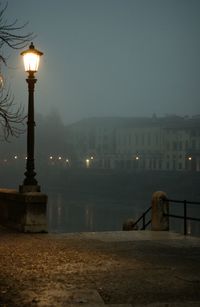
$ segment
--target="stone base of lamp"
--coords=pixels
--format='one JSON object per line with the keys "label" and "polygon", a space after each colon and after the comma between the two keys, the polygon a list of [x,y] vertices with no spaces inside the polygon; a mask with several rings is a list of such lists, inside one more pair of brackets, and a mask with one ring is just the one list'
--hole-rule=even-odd
{"label": "stone base of lamp", "polygon": [[40,192],[41,190],[39,185],[20,185],[19,188],[19,192],[21,193],[36,192]]}
{"label": "stone base of lamp", "polygon": [[16,190],[6,189],[0,189],[0,224],[6,227],[12,228],[21,232],[37,233],[48,232],[47,221],[47,195],[39,192],[25,192],[21,193]]}

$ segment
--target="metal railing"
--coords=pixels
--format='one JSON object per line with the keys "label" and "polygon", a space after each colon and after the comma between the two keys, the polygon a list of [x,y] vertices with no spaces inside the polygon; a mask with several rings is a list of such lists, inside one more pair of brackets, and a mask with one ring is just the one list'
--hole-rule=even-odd
{"label": "metal railing", "polygon": [[[188,233],[188,228],[187,221],[193,221],[200,222],[200,218],[188,216],[187,212],[188,206],[189,205],[200,205],[200,202],[189,201],[185,200],[180,200],[168,199],[167,197],[166,201],[173,203],[178,203],[183,205],[183,215],[173,214],[164,214],[164,216],[166,216],[179,219],[183,219],[184,221],[184,235],[187,235]],[[152,207],[151,205],[147,210],[143,212],[141,216],[134,222],[133,227],[137,228],[137,226],[139,230],[145,230],[150,223],[151,225],[151,218],[147,220],[147,214],[151,211]],[[142,227],[141,225],[142,223]]]}
{"label": "metal railing", "polygon": [[151,206],[144,212],[143,212],[141,216],[134,222],[133,227],[137,227],[137,225],[139,230],[139,228],[138,224],[141,222],[142,222],[142,228],[140,228],[140,230],[145,230],[147,226],[151,223],[151,219],[146,222],[147,218],[147,215],[152,208],[152,206]]}
{"label": "metal railing", "polygon": [[183,219],[184,221],[184,235],[186,235],[188,234],[187,223],[188,220],[192,221],[196,221],[200,222],[200,218],[198,218],[187,216],[187,208],[189,204],[196,205],[200,205],[200,202],[195,202],[184,200],[179,200],[167,199],[167,201],[177,203],[183,204],[184,208],[183,215],[170,214],[166,214],[164,215],[170,217],[174,218]]}

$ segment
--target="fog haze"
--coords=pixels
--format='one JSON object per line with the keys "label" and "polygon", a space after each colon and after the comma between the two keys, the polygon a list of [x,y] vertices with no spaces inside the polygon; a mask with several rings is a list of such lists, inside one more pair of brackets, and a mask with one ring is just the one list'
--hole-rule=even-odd
{"label": "fog haze", "polygon": [[[46,115],[56,106],[65,124],[89,117],[94,116],[150,116],[155,112],[159,117],[166,114],[191,115],[200,114],[200,4],[199,0],[71,0],[60,0],[56,1],[48,0],[38,1],[17,0],[19,1],[9,1],[7,10],[8,20],[13,21],[16,17],[21,22],[30,21],[26,31],[33,31],[37,36],[34,41],[35,47],[44,52],[41,62],[40,70],[37,75],[38,79],[35,96],[36,111]],[[27,88],[22,61],[18,52],[10,53],[8,78],[11,83],[15,97],[17,102],[27,103]]]}

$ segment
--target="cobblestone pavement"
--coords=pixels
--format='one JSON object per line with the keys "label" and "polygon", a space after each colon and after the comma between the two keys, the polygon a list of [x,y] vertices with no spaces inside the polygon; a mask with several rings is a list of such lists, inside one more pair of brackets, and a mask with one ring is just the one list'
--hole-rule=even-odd
{"label": "cobblestone pavement", "polygon": [[137,231],[127,232],[85,233],[63,234],[20,234],[0,228],[0,306],[81,306],[101,306],[105,304],[109,306],[127,306],[200,306],[200,238],[185,237],[180,235],[166,232]]}

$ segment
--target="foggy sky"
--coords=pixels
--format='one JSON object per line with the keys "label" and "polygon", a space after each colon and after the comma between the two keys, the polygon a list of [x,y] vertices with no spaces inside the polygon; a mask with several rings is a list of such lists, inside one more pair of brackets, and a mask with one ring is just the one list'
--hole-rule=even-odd
{"label": "foggy sky", "polygon": [[[16,17],[21,22],[30,21],[26,31],[33,31],[37,36],[34,41],[35,47],[44,52],[37,78],[35,98],[36,112],[44,114],[48,113],[52,107],[57,107],[65,124],[92,116],[152,116],[153,112],[160,116],[167,114],[187,115],[200,114],[200,0],[56,0],[9,0],[7,12],[8,21],[13,21]],[[23,64],[18,52],[10,52],[8,76],[11,82],[16,101],[27,105],[27,86],[25,80],[26,76],[23,69]]]}

